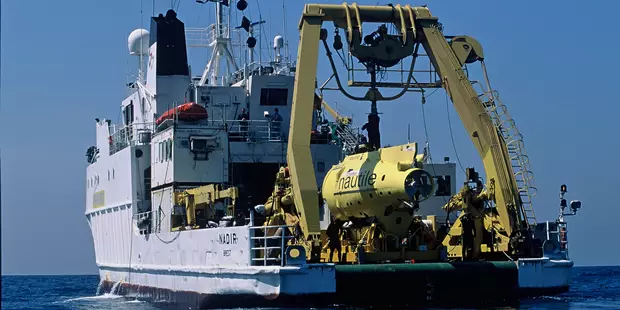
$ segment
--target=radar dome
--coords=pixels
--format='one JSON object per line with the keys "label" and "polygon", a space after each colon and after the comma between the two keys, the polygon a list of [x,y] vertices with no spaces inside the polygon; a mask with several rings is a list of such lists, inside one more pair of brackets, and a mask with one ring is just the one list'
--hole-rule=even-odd
{"label": "radar dome", "polygon": [[284,43],[284,40],[282,36],[280,35],[278,35],[274,37],[274,49],[278,49],[283,47]]}
{"label": "radar dome", "polygon": [[149,47],[149,32],[144,29],[136,29],[129,34],[128,41],[128,46],[130,55],[147,55]]}

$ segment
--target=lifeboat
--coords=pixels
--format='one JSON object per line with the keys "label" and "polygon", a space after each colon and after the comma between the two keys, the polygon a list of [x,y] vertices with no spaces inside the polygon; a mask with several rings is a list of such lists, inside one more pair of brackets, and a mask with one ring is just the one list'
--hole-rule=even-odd
{"label": "lifeboat", "polygon": [[171,109],[167,111],[163,114],[156,120],[156,124],[159,125],[166,120],[175,118],[181,121],[189,121],[187,122],[202,120],[208,118],[208,113],[206,109],[200,105],[193,102],[189,102],[178,106],[178,107]]}

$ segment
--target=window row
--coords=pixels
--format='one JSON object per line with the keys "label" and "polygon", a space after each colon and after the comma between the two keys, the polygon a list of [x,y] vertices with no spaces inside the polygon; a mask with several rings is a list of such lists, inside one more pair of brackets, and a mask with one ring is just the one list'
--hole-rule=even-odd
{"label": "window row", "polygon": [[[97,186],[99,183],[99,175],[96,175],[91,177],[86,180],[86,184],[87,188],[91,188]],[[110,181],[114,179],[115,177],[115,172],[114,167],[112,170],[108,170],[107,173],[107,180]]]}
{"label": "window row", "polygon": [[167,161],[172,159],[172,149],[173,144],[172,139],[171,140],[170,138],[158,143],[158,156],[157,160],[158,162],[162,162]]}

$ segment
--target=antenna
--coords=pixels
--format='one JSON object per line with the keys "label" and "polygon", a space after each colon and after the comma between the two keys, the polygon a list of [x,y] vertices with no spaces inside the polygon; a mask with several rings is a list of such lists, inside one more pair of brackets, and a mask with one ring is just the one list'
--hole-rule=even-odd
{"label": "antenna", "polygon": [[290,59],[290,57],[288,49],[288,40],[286,24],[286,17],[285,0],[282,0],[283,18],[283,36],[285,41],[284,42],[284,48],[285,62],[289,60],[287,59]]}
{"label": "antenna", "polygon": [[[144,62],[143,61],[143,53],[140,53],[139,58],[139,82],[142,83],[144,82],[143,75]],[[143,29],[143,0],[141,0],[140,3],[140,29]],[[143,46],[144,42],[143,43],[144,37],[140,35],[140,45]]]}
{"label": "antenna", "polygon": [[[266,22],[262,19],[262,15],[259,15],[259,21],[255,22],[250,21],[245,15],[242,18],[241,25],[236,27],[236,29],[244,29],[248,33],[248,37],[246,41],[246,45],[248,56],[248,61],[251,65],[254,61],[254,50],[253,50],[256,45],[257,41],[254,35],[254,27],[264,24]],[[237,7],[240,11],[244,11],[247,7],[247,2],[244,0],[238,0]],[[262,38],[259,43],[259,68],[262,61]],[[247,62],[243,70],[246,70],[245,78],[247,78],[247,69],[248,65]],[[259,75],[260,73],[263,70],[259,70]],[[260,39],[260,33],[259,36]]]}
{"label": "antenna", "polygon": [[407,140],[407,143],[410,143],[410,124],[408,124]]}

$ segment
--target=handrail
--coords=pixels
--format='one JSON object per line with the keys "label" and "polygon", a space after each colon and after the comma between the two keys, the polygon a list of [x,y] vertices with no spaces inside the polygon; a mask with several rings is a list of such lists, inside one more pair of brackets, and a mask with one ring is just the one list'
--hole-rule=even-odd
{"label": "handrail", "polygon": [[109,139],[109,150],[110,156],[119,151],[120,151],[129,146],[133,146],[141,144],[147,144],[151,141],[141,141],[140,134],[145,133],[152,135],[155,128],[155,124],[151,122],[147,123],[132,123],[128,125],[123,126],[117,129],[117,125],[111,126],[110,134]]}
{"label": "handrail", "polygon": [[246,140],[261,141],[267,140],[268,141],[282,141],[286,140],[284,129],[283,131],[282,121],[262,120],[247,120],[243,121],[239,120],[226,120],[225,122],[229,128],[228,132],[246,139]]}
{"label": "handrail", "polygon": [[[294,228],[294,226],[282,225],[273,225],[271,226],[250,226],[250,241],[251,265],[255,265],[255,262],[259,262],[262,261],[262,266],[267,266],[270,261],[280,262],[280,266],[284,266],[285,261],[284,256],[287,241],[295,237],[286,233],[290,228]],[[267,240],[277,240],[280,239],[279,246],[267,245]],[[270,236],[265,235],[268,229],[277,229],[275,234]],[[279,257],[270,257],[272,253],[271,250],[279,250]],[[262,236],[255,237],[255,231],[262,231]],[[255,251],[259,253],[259,255],[254,255]],[[256,241],[258,241],[258,246],[255,246]],[[281,234],[277,234],[279,230]]]}

